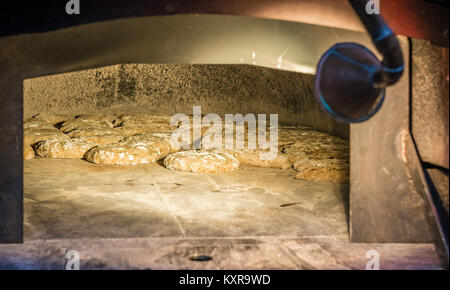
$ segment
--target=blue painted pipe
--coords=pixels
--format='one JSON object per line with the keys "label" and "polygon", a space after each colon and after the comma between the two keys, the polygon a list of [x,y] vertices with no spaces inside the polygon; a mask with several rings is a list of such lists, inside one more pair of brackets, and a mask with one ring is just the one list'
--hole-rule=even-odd
{"label": "blue painted pipe", "polygon": [[382,66],[381,70],[375,74],[374,85],[377,87],[386,87],[394,84],[399,80],[403,73],[404,69],[404,61],[400,45],[394,32],[389,27],[381,15],[377,14],[369,14],[367,7],[372,4],[373,1],[367,0],[349,0],[350,3],[369,33],[375,46],[383,57]]}

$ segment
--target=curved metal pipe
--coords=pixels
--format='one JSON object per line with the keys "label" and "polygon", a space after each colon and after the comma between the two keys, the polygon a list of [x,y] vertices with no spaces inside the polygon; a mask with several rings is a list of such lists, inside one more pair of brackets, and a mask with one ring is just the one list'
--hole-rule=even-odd
{"label": "curved metal pipe", "polygon": [[386,87],[397,83],[404,71],[404,62],[401,48],[396,36],[379,14],[370,14],[370,10],[373,0],[349,0],[349,2],[361,20],[370,35],[375,46],[383,58],[382,62],[368,49],[356,43],[339,43],[329,49],[320,60],[317,67],[315,86],[316,97],[323,108],[337,120],[346,123],[353,123],[366,121],[374,115],[381,107],[384,99]]}
{"label": "curved metal pipe", "polygon": [[374,86],[383,88],[394,84],[399,80],[403,73],[404,69],[404,62],[402,52],[399,43],[395,34],[386,23],[381,15],[377,14],[369,14],[367,11],[367,7],[372,4],[372,1],[366,0],[349,0],[350,3],[369,33],[375,46],[383,57],[382,66],[380,70],[374,76]]}

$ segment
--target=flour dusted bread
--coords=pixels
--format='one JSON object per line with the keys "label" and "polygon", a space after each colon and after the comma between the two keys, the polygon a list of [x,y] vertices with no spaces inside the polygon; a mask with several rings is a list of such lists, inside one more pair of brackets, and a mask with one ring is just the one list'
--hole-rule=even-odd
{"label": "flour dusted bread", "polygon": [[121,165],[134,165],[138,164],[151,163],[163,158],[169,154],[178,150],[176,146],[170,142],[168,135],[146,134],[142,134],[125,138],[119,142],[96,147],[87,152],[85,159],[90,162],[98,164]]}
{"label": "flour dusted bread", "polygon": [[176,128],[165,123],[143,124],[135,124],[125,123],[113,129],[123,135],[132,136],[130,135],[149,133],[167,133],[171,132]]}
{"label": "flour dusted bread", "polygon": [[35,153],[32,147],[28,145],[24,145],[23,148],[23,156],[24,160],[30,160],[34,158],[35,154]]}
{"label": "flour dusted bread", "polygon": [[234,149],[232,150],[218,150],[218,152],[223,152],[231,155],[235,157],[239,161],[240,165],[269,168],[273,168],[288,169],[292,167],[292,166],[288,159],[285,155],[280,152],[278,152],[275,158],[269,159],[262,158],[261,155],[262,152],[268,152],[268,150],[253,149]]}
{"label": "flour dusted bread", "polygon": [[284,149],[283,151],[286,155],[291,163],[294,164],[299,160],[310,159],[317,160],[330,159],[349,160],[349,148],[347,145],[331,144],[327,144],[313,141],[309,143],[303,142],[298,142]]}
{"label": "flour dusted bread", "polygon": [[307,136],[309,136],[315,132],[312,128],[305,127],[301,126],[296,126],[280,125],[278,129],[278,142],[280,146],[288,145],[290,144],[294,144],[295,142],[304,141]]}
{"label": "flour dusted bread", "polygon": [[[206,135],[202,138],[202,148],[205,149],[214,149],[215,151],[229,154],[235,157],[239,161],[240,165],[252,166],[256,167],[275,168],[287,169],[292,167],[292,165],[289,161],[287,156],[282,153],[277,151],[275,156],[272,158],[267,158],[267,154],[269,153],[269,150],[265,150],[258,148],[258,144],[255,139],[256,149],[249,149],[247,134],[245,136],[242,149],[222,149],[211,147],[213,148],[207,148],[204,142],[206,138],[212,138]],[[225,139],[227,135],[223,134],[221,148],[224,148],[226,143],[227,144],[232,147],[236,147],[237,142],[234,134],[232,137],[233,138]]]}
{"label": "flour dusted bread", "polygon": [[39,142],[35,147],[36,153],[39,156],[47,158],[75,159],[81,159],[89,149],[95,146],[95,144],[78,139],[50,139]]}
{"label": "flour dusted bread", "polygon": [[349,149],[347,144],[342,144],[339,142],[325,142],[321,143],[316,141],[310,143],[304,142],[298,142],[285,149],[285,152],[293,166],[295,170],[299,171],[295,178],[317,181],[322,181],[339,182],[344,183],[349,181]]}
{"label": "flour dusted bread", "polygon": [[109,123],[111,123],[122,115],[118,114],[111,114],[107,115],[103,114],[82,114],[77,116],[74,118],[78,120],[97,121],[105,121]]}
{"label": "flour dusted bread", "polygon": [[123,136],[122,134],[117,134],[118,132],[112,128],[103,127],[85,126],[87,127],[83,127],[80,129],[75,129],[65,134],[72,138],[78,138],[96,136],[110,135]]}
{"label": "flour dusted bread", "polygon": [[156,161],[157,155],[151,155],[148,150],[145,144],[141,144],[137,143],[133,144],[119,143],[113,143],[96,147],[95,147],[88,151],[85,156],[85,160],[97,164],[120,165],[134,165],[138,164],[151,163]]}
{"label": "flour dusted bread", "polygon": [[116,119],[113,123],[116,129],[123,132],[121,133],[128,136],[136,134],[151,133],[168,133],[172,131],[178,127],[170,125],[171,116],[167,115],[158,115],[138,114],[136,115],[123,115]]}
{"label": "flour dusted bread", "polygon": [[168,154],[176,152],[180,150],[179,144],[171,142],[170,133],[149,133],[147,134],[140,134],[132,136],[126,138],[121,141],[123,143],[142,143],[146,145],[150,151],[156,151],[161,158],[167,156]]}
{"label": "flour dusted bread", "polygon": [[103,145],[107,144],[116,143],[120,141],[125,138],[122,136],[108,134],[110,135],[99,135],[82,137],[76,138],[76,139],[80,140],[97,145]]}
{"label": "flour dusted bread", "polygon": [[331,159],[324,159],[318,160],[304,159],[302,160],[298,160],[294,165],[294,169],[298,171],[296,178],[309,180],[316,181],[322,181],[337,182],[344,183],[349,182],[349,166],[347,160]]}
{"label": "flour dusted bread", "polygon": [[51,124],[41,120],[30,119],[30,120],[25,121],[23,124],[23,129],[26,130],[57,130],[56,127],[55,127]]}
{"label": "flour dusted bread", "polygon": [[152,131],[148,128],[144,128],[139,126],[117,127],[112,128],[108,126],[98,126],[90,124],[85,125],[77,126],[77,128],[71,127],[66,130],[67,135],[73,138],[77,138],[94,136],[109,135],[113,135],[126,137],[133,136],[133,135],[146,133],[148,131]]}
{"label": "flour dusted bread", "polygon": [[172,170],[189,172],[204,173],[222,173],[231,172],[239,168],[239,161],[232,155],[221,152],[188,150],[190,151],[183,151],[171,154],[164,159],[164,163],[165,167]]}
{"label": "flour dusted bread", "polygon": [[295,178],[315,181],[343,182],[348,182],[349,178],[349,148],[348,141],[342,139],[325,133],[316,131],[302,127],[296,126],[294,127],[281,128],[279,131],[279,138],[283,152],[287,157],[289,161],[298,172]]}
{"label": "flour dusted bread", "polygon": [[103,120],[78,119],[72,119],[74,120],[69,120],[62,123],[61,126],[60,130],[64,133],[68,133],[74,130],[81,129],[90,129],[113,128],[113,126],[112,122]]}
{"label": "flour dusted bread", "polygon": [[54,129],[27,129],[29,130],[24,130],[23,137],[23,144],[26,145],[30,145],[32,146],[36,144],[41,141],[51,139],[70,139],[68,136]]}
{"label": "flour dusted bread", "polygon": [[113,130],[114,134],[119,135],[121,135],[125,137],[133,136],[134,135],[147,133],[145,129],[141,127],[125,126],[123,127],[117,127],[113,128]]}

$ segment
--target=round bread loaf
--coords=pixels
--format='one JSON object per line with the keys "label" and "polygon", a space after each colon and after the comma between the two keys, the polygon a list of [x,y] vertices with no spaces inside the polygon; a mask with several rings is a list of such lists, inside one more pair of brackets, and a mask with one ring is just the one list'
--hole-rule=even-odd
{"label": "round bread loaf", "polygon": [[36,144],[41,141],[51,139],[70,139],[68,136],[62,133],[57,130],[50,129],[41,129],[39,130],[35,129],[31,129],[33,130],[27,129],[29,130],[24,130],[23,135],[23,144],[26,145],[30,145],[32,146]]}
{"label": "round bread loaf", "polygon": [[226,153],[210,151],[202,151],[191,150],[187,151],[183,151],[171,154],[163,160],[166,168],[178,171],[202,173],[222,173],[231,172],[239,168],[239,161],[233,156]]}
{"label": "round bread loaf", "polygon": [[298,172],[295,178],[308,180],[315,181],[321,181],[336,182],[345,183],[349,182],[349,166],[348,161],[344,160],[336,159],[324,159],[318,160],[306,159],[298,160],[294,165],[294,169],[298,171]]}
{"label": "round bread loaf", "polygon": [[170,141],[167,136],[158,136],[158,134],[143,134],[141,135],[135,135],[124,139],[119,142],[100,146],[92,148],[86,155],[85,159],[90,162],[98,164],[121,165],[134,165],[138,164],[151,163],[163,158],[169,154],[178,150]]}
{"label": "round bread loaf", "polygon": [[95,144],[78,139],[72,139],[50,139],[39,142],[35,147],[37,155],[42,157],[49,158],[74,159],[78,159],[82,158],[88,150],[95,146]]}

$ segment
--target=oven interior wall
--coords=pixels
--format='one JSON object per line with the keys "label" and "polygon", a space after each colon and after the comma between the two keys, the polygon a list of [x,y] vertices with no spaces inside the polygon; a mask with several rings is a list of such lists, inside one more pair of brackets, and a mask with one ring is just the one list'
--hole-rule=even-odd
{"label": "oven interior wall", "polygon": [[278,114],[280,123],[306,126],[347,139],[349,130],[348,126],[335,121],[323,112],[315,98],[313,90],[314,76],[306,74],[247,65],[226,65],[126,64],[122,64],[81,71],[29,79],[24,81],[24,118],[43,113],[52,114],[111,113],[153,113],[174,114],[179,113],[192,114],[192,106],[202,105],[202,114],[215,113],[222,116],[227,113]]}

